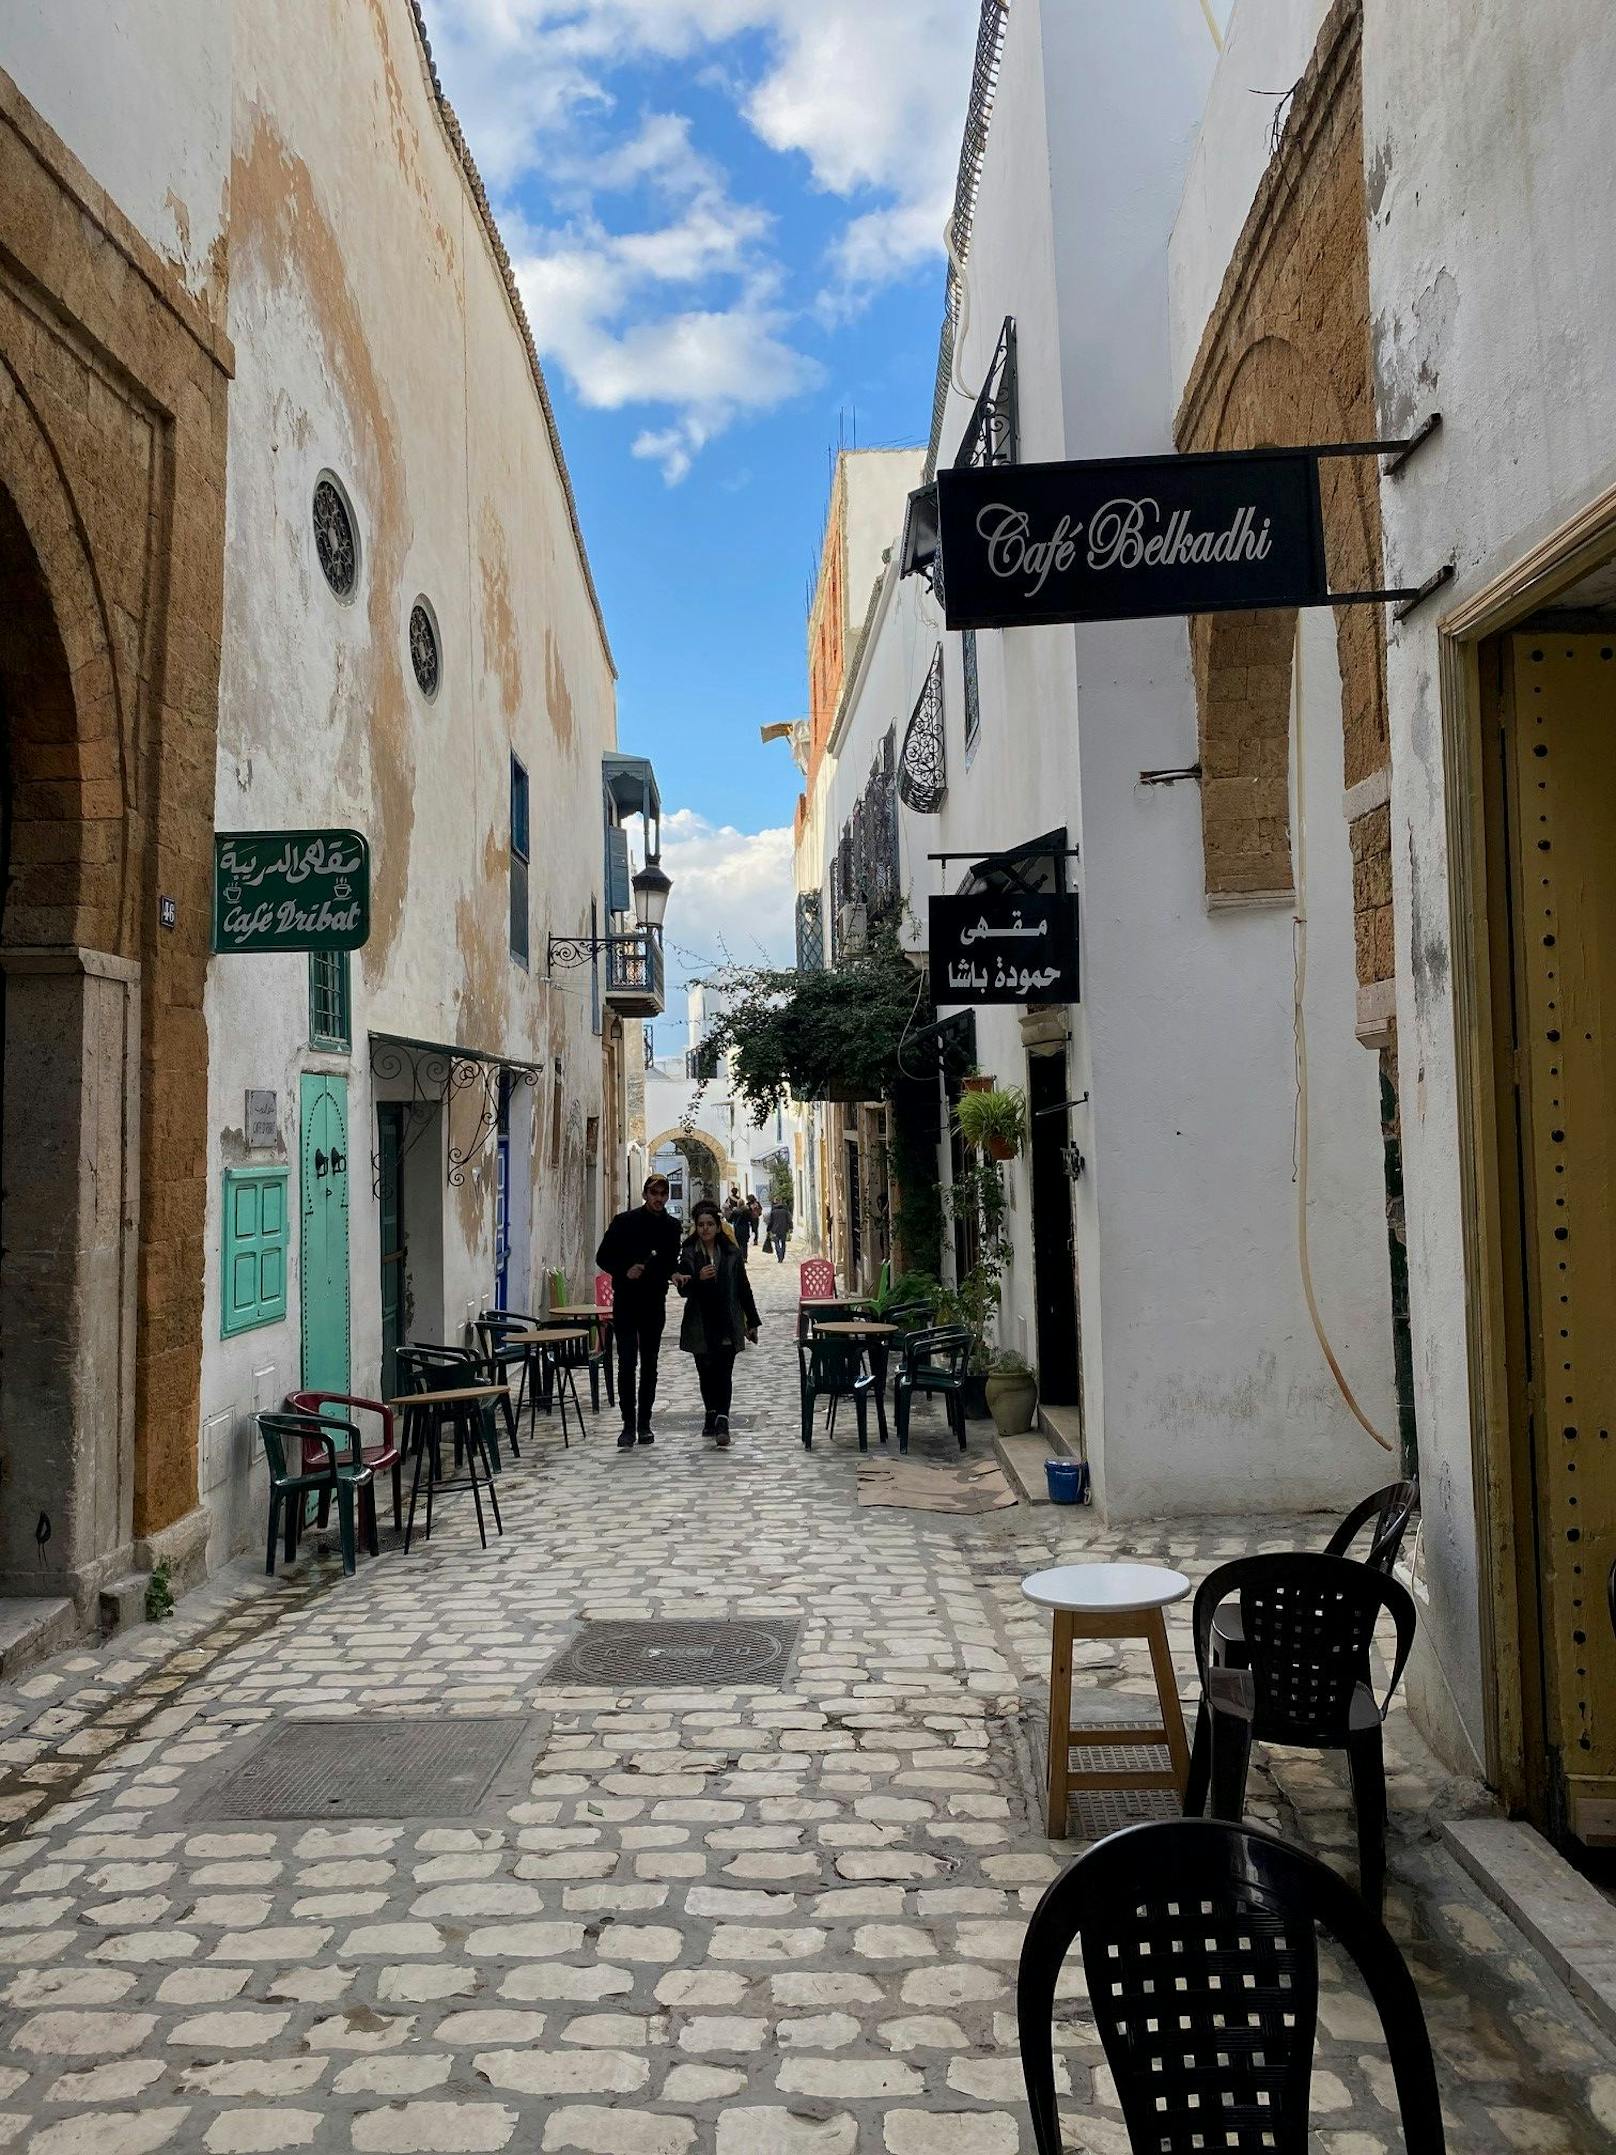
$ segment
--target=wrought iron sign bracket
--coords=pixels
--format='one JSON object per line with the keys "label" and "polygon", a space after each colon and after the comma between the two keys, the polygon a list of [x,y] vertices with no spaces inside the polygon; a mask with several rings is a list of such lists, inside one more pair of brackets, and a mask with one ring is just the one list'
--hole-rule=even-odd
{"label": "wrought iron sign bracket", "polygon": [[637,950],[643,949],[646,929],[634,933],[587,937],[559,937],[552,935],[547,938],[546,972],[555,968],[572,969],[588,963],[610,949],[631,947]]}
{"label": "wrought iron sign bracket", "polygon": [[1441,410],[1433,410],[1397,450],[1383,467],[1383,476],[1390,478],[1399,476],[1414,456],[1440,429],[1443,423]]}
{"label": "wrought iron sign bracket", "polygon": [[1429,598],[1453,580],[1456,574],[1456,565],[1451,561],[1438,569],[1419,586],[1402,596],[1402,602],[1394,608],[1394,622],[1401,623]]}

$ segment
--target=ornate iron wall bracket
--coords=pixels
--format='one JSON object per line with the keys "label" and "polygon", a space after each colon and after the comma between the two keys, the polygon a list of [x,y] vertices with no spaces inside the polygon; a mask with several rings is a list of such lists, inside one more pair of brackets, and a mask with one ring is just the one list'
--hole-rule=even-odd
{"label": "ornate iron wall bracket", "polygon": [[[498,1130],[501,1080],[536,1088],[540,1073],[537,1067],[424,1043],[372,1035],[369,1061],[372,1078],[388,1085],[408,1076],[412,1092],[405,1105],[406,1133],[400,1154],[402,1162],[432,1123],[434,1110],[447,1111],[452,1100],[474,1087],[478,1088],[477,1121],[471,1143],[463,1147],[450,1146],[447,1155],[447,1182],[454,1187],[464,1184],[466,1170]],[[380,1197],[380,1154],[372,1150],[372,1196]]]}
{"label": "ornate iron wall bracket", "polygon": [[938,813],[947,793],[943,693],[942,650],[938,647],[907,728],[899,763],[897,789],[900,800],[916,814]]}

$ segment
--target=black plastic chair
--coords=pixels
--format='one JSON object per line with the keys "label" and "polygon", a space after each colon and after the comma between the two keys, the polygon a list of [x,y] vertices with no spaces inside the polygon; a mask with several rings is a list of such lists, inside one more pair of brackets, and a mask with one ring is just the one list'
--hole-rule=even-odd
{"label": "black plastic chair", "polygon": [[910,1334],[903,1342],[900,1365],[895,1384],[896,1422],[900,1454],[908,1451],[910,1414],[914,1396],[941,1396],[961,1451],[968,1448],[964,1397],[969,1375],[971,1333],[960,1327],[929,1327]]}
{"label": "black plastic chair", "polygon": [[862,1347],[858,1339],[810,1330],[809,1338],[797,1341],[801,1393],[801,1435],[804,1448],[812,1449],[814,1412],[820,1397],[828,1397],[827,1440],[833,1439],[837,1406],[844,1396],[853,1399],[860,1452],[868,1451],[868,1405],[875,1381],[864,1366]]}
{"label": "black plastic chair", "polygon": [[1051,1884],[1030,1919],[1018,1968],[1017,2001],[1020,2047],[1037,2155],[1061,2155],[1051,2028],[1057,1982],[1073,1941],[1079,1940],[1090,2003],[1136,2155],[1210,2155],[1218,2151],[1264,2151],[1264,2155],[1306,2155],[1318,1995],[1317,1925],[1332,1935],[1357,1967],[1383,2025],[1408,2155],[1444,2155],[1444,2128],[1431,2048],[1415,1984],[1388,1931],[1325,1863],[1266,1832],[1220,1821],[1172,1820],[1138,1825],[1101,1840]]}
{"label": "black plastic chair", "polygon": [[[1369,1547],[1359,1560],[1375,1571],[1392,1572],[1407,1530],[1419,1507],[1419,1483],[1416,1477],[1386,1486],[1363,1500],[1342,1519],[1327,1541],[1324,1554],[1342,1557],[1353,1556],[1355,1545],[1366,1526],[1372,1526]],[[1246,1666],[1242,1626],[1238,1603],[1226,1603],[1214,1619],[1212,1643],[1215,1663],[1227,1666]]]}
{"label": "black plastic chair", "polygon": [[[379,1553],[372,1469],[363,1461],[361,1432],[355,1424],[306,1413],[258,1413],[256,1420],[268,1464],[270,1489],[266,1574],[274,1576],[276,1549],[284,1518],[284,1554],[288,1564],[295,1558],[308,1493],[318,1493],[325,1502],[336,1499],[343,1569],[350,1577],[356,1572],[356,1500],[363,1503],[369,1554]],[[306,1463],[310,1451],[324,1455],[324,1464],[312,1469]],[[346,1458],[339,1458],[337,1439],[345,1439]],[[291,1470],[294,1455],[300,1471]]]}
{"label": "black plastic chair", "polygon": [[[1210,1794],[1213,1816],[1236,1820],[1242,1817],[1252,1741],[1346,1751],[1357,1824],[1361,1893],[1378,1913],[1384,1893],[1386,1802],[1382,1731],[1384,1718],[1411,1650],[1417,1623],[1414,1601],[1399,1581],[1347,1558],[1302,1552],[1252,1556],[1221,1566],[1201,1582],[1193,1607],[1194,1643],[1202,1687],[1184,1807],[1188,1816],[1199,1816]],[[1247,1667],[1219,1666],[1212,1654],[1213,1623],[1221,1603],[1238,1597]],[[1381,1612],[1390,1613],[1396,1629],[1395,1660],[1383,1700],[1375,1694],[1369,1651]]]}

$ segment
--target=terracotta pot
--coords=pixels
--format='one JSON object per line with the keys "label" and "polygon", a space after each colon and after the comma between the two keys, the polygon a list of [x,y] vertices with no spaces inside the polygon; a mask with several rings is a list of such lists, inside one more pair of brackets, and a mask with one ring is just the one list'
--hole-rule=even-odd
{"label": "terracotta pot", "polygon": [[978,1075],[964,1078],[961,1082],[961,1089],[965,1092],[988,1092],[994,1090],[995,1080],[992,1075]]}
{"label": "terracotta pot", "polygon": [[1029,1372],[999,1372],[988,1375],[985,1385],[986,1403],[1000,1437],[1025,1433],[1032,1428],[1037,1399],[1037,1383],[1035,1375]]}
{"label": "terracotta pot", "polygon": [[991,1136],[987,1141],[987,1148],[991,1157],[997,1161],[1004,1162],[1016,1158],[1019,1148],[1014,1141]]}

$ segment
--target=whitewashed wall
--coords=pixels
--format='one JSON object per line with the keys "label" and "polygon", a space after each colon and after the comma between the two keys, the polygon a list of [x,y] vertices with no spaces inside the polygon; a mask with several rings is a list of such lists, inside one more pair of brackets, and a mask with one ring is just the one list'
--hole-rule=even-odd
{"label": "whitewashed wall", "polygon": [[[1293,1172],[1292,908],[1208,912],[1194,788],[1141,788],[1139,771],[1194,762],[1197,728],[1184,624],[1171,622],[983,633],[978,640],[982,731],[966,759],[958,637],[945,638],[948,799],[934,818],[900,813],[903,880],[915,911],[959,879],[927,852],[981,852],[1026,841],[1063,822],[1081,851],[1084,997],[1072,1023],[1073,1133],[1090,1169],[1076,1187],[1086,1430],[1099,1496],[1111,1515],[1338,1506],[1376,1483],[1385,1466],[1336,1393],[1307,1319],[1300,1285]],[[1215,56],[1198,11],[1167,0],[1108,0],[1078,11],[1026,1],[1012,10],[969,255],[969,308],[940,457],[950,461],[1007,314],[1017,321],[1022,460],[1166,451],[1185,364],[1259,175],[1238,95],[1216,90],[1197,146]],[[1333,631],[1327,620],[1303,628],[1301,797],[1309,839],[1312,1259],[1331,1336],[1372,1417],[1392,1427],[1391,1336],[1375,1059],[1354,1040],[1353,945]],[[940,636],[936,605],[915,580],[892,586],[811,813],[798,880],[809,883],[858,796],[882,729],[905,724]],[[1027,1168],[1009,1167],[1011,1255],[1000,1327],[1005,1343],[1036,1351]],[[1234,195],[1170,240],[1191,157],[1219,170],[1217,126],[1239,122]],[[979,1064],[1007,1084],[1026,1075],[1018,1010],[977,1012]]]}
{"label": "whitewashed wall", "polygon": [[1468,1387],[1446,816],[1436,625],[1442,611],[1483,587],[1588,501],[1616,483],[1616,373],[1608,362],[1616,319],[1616,166],[1610,155],[1610,114],[1616,107],[1616,42],[1607,10],[1548,0],[1527,11],[1485,0],[1457,13],[1439,0],[1368,0],[1364,40],[1365,156],[1369,194],[1371,301],[1381,428],[1390,435],[1440,408],[1443,433],[1381,496],[1389,581],[1416,583],[1446,560],[1457,566],[1453,588],[1390,635],[1388,670],[1392,739],[1392,849],[1398,944],[1400,1071],[1428,1607],[1423,1631],[1435,1652],[1423,1702],[1428,1724],[1447,1731],[1449,1755],[1483,1751],[1485,1694]]}
{"label": "whitewashed wall", "polygon": [[[532,1158],[528,1281],[512,1279],[511,1304],[535,1307],[544,1271],[588,1267],[601,1197],[585,1161],[586,1118],[602,1113],[600,1043],[592,1028],[588,969],[544,979],[546,933],[586,930],[603,869],[601,757],[614,735],[612,678],[522,340],[491,251],[437,112],[406,7],[330,9],[296,1],[242,13],[236,44],[229,326],[238,356],[230,407],[228,550],[217,804],[221,829],[352,823],[371,837],[377,884],[370,946],[353,960],[353,1056],[309,1054],[305,958],[215,959],[207,991],[215,1149],[209,1191],[209,1289],[205,1316],[203,1493],[215,1515],[214,1561],[256,1520],[245,1416],[298,1381],[300,1276],[294,1224],[288,1322],[220,1340],[218,1262],[221,1170],[240,1159],[244,1088],[276,1089],[296,1223],[299,1071],[341,1069],[349,1083],[351,1347],[354,1384],[371,1390],[379,1368],[378,1218],[370,1178],[376,1131],[367,1034],[465,1045],[543,1066],[543,1083],[513,1099],[512,1161]],[[486,1146],[458,1189],[446,1177],[448,1133],[441,1125],[423,1135],[407,1161],[415,1338],[456,1340],[493,1291],[493,1146]],[[328,590],[314,553],[309,503],[316,478],[329,467],[353,497],[363,546],[357,599],[344,606]],[[526,762],[531,785],[530,971],[508,955],[509,754]],[[421,696],[407,657],[407,617],[418,593],[428,595],[440,627],[444,674],[435,702]],[[558,1058],[561,1167],[550,1167]]]}

